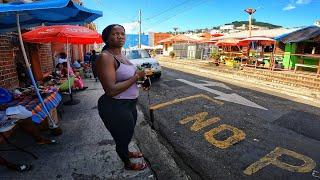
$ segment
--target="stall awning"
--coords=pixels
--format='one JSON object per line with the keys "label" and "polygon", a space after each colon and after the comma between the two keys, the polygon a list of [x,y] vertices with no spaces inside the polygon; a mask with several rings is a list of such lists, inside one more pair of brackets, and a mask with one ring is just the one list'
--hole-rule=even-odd
{"label": "stall awning", "polygon": [[21,2],[17,2],[2,4],[0,4],[0,32],[7,32],[16,31],[17,27],[16,20],[16,14],[18,13],[20,17],[20,24],[22,28],[26,28],[44,25],[73,24],[83,24],[91,22],[97,18],[102,16],[102,12],[89,9],[75,3],[71,0],[44,0],[42,1],[36,1],[31,3]]}
{"label": "stall awning", "polygon": [[309,40],[312,41],[316,39],[319,39],[320,35],[320,27],[316,26],[310,26],[303,28],[293,32],[281,35],[276,37],[275,40],[280,41],[284,43],[294,43],[298,42],[307,41]]}

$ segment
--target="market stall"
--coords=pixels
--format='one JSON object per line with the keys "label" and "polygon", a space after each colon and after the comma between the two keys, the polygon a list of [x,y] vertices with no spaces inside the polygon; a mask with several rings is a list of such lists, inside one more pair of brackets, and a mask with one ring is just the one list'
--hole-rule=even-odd
{"label": "market stall", "polygon": [[318,77],[320,74],[320,27],[316,26],[310,26],[303,28],[296,31],[279,36],[275,38],[278,41],[280,41],[286,44],[285,57],[284,62],[286,67],[290,69],[292,68],[296,71],[299,69],[306,71],[311,71],[316,72]]}
{"label": "market stall", "polygon": [[[64,43],[68,46],[69,43],[74,44],[92,44],[96,43],[98,44],[103,42],[100,34],[83,26],[67,25],[58,25],[56,26],[45,26],[39,27],[34,30],[27,32],[22,35],[24,41],[34,43],[51,43],[53,42]],[[71,87],[70,74],[70,62],[67,60],[67,77],[68,87],[70,96],[70,100],[64,104],[71,105],[78,104],[80,102],[73,99]],[[68,59],[69,55],[69,51],[67,48],[67,58]]]}
{"label": "market stall", "polygon": [[220,61],[228,66],[230,66],[234,67],[238,62],[239,60],[242,64],[242,56],[243,54],[239,45],[239,39],[229,38],[227,39],[223,39],[219,40],[214,44],[219,47]]}
{"label": "market stall", "polygon": [[[253,65],[249,64],[246,64],[246,66],[252,66],[256,68],[258,67],[271,69],[274,65],[274,52],[276,45],[276,41],[273,39],[265,37],[251,37],[249,38],[243,39],[239,41],[239,45],[243,46],[248,48],[248,52],[250,60],[253,62]],[[269,46],[269,51],[266,52],[265,48]]]}
{"label": "market stall", "polygon": [[[0,121],[0,135],[4,134],[9,135],[18,120],[11,116],[12,111],[7,111],[12,107],[22,107],[24,108],[23,112],[27,113],[30,112],[30,117],[34,122],[39,123],[48,118],[51,128],[56,128],[58,127],[53,117],[52,112],[61,100],[61,96],[54,90],[49,87],[39,90],[39,86],[35,81],[25,50],[24,44],[22,40],[21,32],[21,28],[26,28],[43,25],[66,24],[83,24],[91,22],[97,18],[102,16],[102,12],[91,10],[77,4],[70,0],[47,0],[45,1],[38,1],[30,3],[22,1],[4,4],[0,4],[0,17],[5,20],[0,22],[0,33],[14,31],[18,31],[20,45],[26,67],[28,71],[28,74],[32,82],[30,88],[14,91],[13,99],[1,103],[2,113]],[[13,116],[18,111],[14,111]],[[21,120],[25,118],[17,118]],[[2,98],[7,96],[1,96]]]}

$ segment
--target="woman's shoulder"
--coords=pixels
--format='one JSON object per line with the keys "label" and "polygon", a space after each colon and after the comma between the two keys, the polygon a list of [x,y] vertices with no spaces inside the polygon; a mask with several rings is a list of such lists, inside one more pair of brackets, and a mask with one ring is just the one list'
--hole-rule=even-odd
{"label": "woman's shoulder", "polygon": [[105,50],[101,52],[97,59],[98,61],[102,61],[106,63],[108,62],[112,62],[113,64],[114,59],[113,55],[107,51]]}
{"label": "woman's shoulder", "polygon": [[104,58],[113,58],[113,56],[109,51],[105,50],[104,50],[100,53],[99,57]]}

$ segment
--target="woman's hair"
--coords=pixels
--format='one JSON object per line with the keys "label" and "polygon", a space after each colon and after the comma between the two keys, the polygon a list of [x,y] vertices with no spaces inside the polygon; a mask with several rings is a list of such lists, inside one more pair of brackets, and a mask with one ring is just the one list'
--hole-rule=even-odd
{"label": "woman's hair", "polygon": [[58,55],[60,55],[60,58],[65,59],[67,58],[67,56],[65,52],[62,52]]}
{"label": "woman's hair", "polygon": [[58,70],[60,68],[60,64],[61,65],[63,64],[59,63],[55,66]]}
{"label": "woman's hair", "polygon": [[118,26],[122,27],[125,31],[125,29],[122,25],[116,24],[112,24],[108,26],[103,30],[102,34],[102,38],[105,44],[105,45],[102,50],[102,51],[108,49],[110,47],[108,43],[108,39],[110,35],[113,28],[113,27]]}
{"label": "woman's hair", "polygon": [[63,62],[62,64],[64,68],[67,68],[68,66],[67,62]]}

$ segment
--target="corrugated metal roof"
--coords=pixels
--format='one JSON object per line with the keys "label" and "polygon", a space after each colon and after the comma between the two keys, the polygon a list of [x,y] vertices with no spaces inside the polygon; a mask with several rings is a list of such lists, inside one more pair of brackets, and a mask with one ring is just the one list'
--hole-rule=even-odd
{"label": "corrugated metal roof", "polygon": [[[292,29],[278,28],[278,29],[260,30],[252,30],[252,34],[251,37],[261,37],[274,38],[277,36],[295,31],[296,29]],[[245,31],[243,31],[235,33],[228,34],[224,35],[225,36],[211,38],[210,40],[215,41],[219,40],[232,38],[235,39],[244,39],[249,37],[249,31],[247,30]]]}

